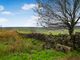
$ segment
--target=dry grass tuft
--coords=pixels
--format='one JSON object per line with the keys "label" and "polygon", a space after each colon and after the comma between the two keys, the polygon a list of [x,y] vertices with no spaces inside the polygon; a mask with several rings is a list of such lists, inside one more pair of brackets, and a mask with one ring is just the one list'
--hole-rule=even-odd
{"label": "dry grass tuft", "polygon": [[1,31],[0,34],[0,41],[6,44],[7,46],[8,44],[7,49],[7,51],[10,52],[14,52],[18,51],[19,52],[23,50],[24,43],[23,42],[21,36],[18,35],[20,34],[16,33],[18,32],[14,30],[11,30],[7,31]]}

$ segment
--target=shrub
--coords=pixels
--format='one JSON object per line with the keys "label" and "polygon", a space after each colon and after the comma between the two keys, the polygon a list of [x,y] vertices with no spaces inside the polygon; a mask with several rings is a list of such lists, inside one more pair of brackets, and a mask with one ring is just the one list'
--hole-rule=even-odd
{"label": "shrub", "polygon": [[[46,42],[43,46],[45,48],[55,48],[55,46],[57,43],[60,44],[67,46],[73,47],[72,46],[72,41],[70,40],[70,36],[67,34],[63,34],[53,35],[50,33],[49,35],[38,33],[32,33],[28,34],[23,34],[21,35],[28,38],[32,38]],[[76,49],[80,48],[80,44],[79,46],[80,42],[80,33],[78,32],[76,32],[74,36],[75,40],[75,45]]]}
{"label": "shrub", "polygon": [[80,32],[76,32],[75,35],[75,45],[76,49],[80,49]]}

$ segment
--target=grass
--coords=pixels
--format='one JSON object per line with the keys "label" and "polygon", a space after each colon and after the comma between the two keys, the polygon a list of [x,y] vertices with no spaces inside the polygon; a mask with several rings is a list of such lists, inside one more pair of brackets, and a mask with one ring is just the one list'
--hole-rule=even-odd
{"label": "grass", "polygon": [[[26,34],[29,33],[35,32],[39,33],[48,34],[52,33],[53,35],[64,34],[68,34],[68,30],[64,29],[55,29],[51,30],[43,29],[38,29],[34,30],[27,30],[29,31],[25,30],[18,30],[18,32]],[[75,31],[76,32],[80,32],[80,29],[76,28]]]}
{"label": "grass", "polygon": [[[0,60],[61,60],[63,58],[73,57],[76,56],[80,56],[80,52],[77,51],[73,51],[68,53],[64,53],[59,51],[55,51],[54,49],[43,49],[43,45],[46,43],[35,39],[28,38],[24,38],[18,35],[16,31],[14,30],[2,30],[4,31],[0,31]],[[52,32],[54,34],[55,32],[55,34],[61,31],[55,30],[56,31]],[[46,30],[45,32],[41,32],[44,33],[48,33]],[[23,32],[21,31],[20,31],[18,32]],[[29,33],[28,31],[27,33]]]}
{"label": "grass", "polygon": [[30,54],[26,52],[27,53],[11,53],[7,55],[5,55],[1,57],[0,56],[0,60],[61,60],[62,58],[71,57],[73,56],[74,57],[78,56],[76,55],[80,56],[80,55],[77,54],[77,52],[73,52],[66,54],[62,52],[58,52],[51,49],[50,50],[46,50],[38,51],[39,52],[35,51],[34,52]]}
{"label": "grass", "polygon": [[54,59],[55,60],[59,58],[64,57],[64,53],[60,52],[56,52],[52,50],[42,50],[44,51],[35,52],[31,54],[27,53],[16,53],[5,56],[1,57],[0,60],[53,60]]}

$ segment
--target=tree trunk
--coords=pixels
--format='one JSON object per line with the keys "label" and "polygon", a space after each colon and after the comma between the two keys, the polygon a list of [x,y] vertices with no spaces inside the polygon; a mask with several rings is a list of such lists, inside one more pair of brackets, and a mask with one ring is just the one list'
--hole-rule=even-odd
{"label": "tree trunk", "polygon": [[75,49],[75,39],[74,32],[74,28],[70,28],[69,30],[70,40],[72,43],[72,48]]}

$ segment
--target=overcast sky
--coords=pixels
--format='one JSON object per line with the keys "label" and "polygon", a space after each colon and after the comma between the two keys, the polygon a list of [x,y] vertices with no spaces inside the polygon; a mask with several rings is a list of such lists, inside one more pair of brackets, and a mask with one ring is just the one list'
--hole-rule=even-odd
{"label": "overcast sky", "polygon": [[37,24],[37,20],[38,18],[35,14],[33,10],[34,7],[35,9],[36,5],[35,0],[0,0],[0,27],[2,25],[4,27],[16,27],[14,26],[18,27],[22,26],[21,27],[23,26],[24,28],[25,26],[28,27],[36,27],[37,26],[36,22]]}

